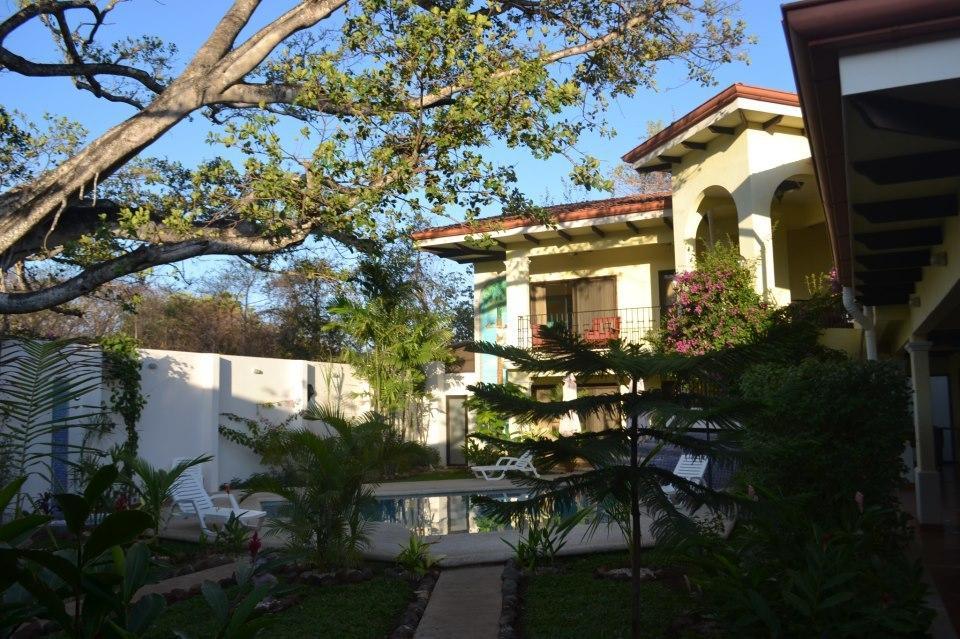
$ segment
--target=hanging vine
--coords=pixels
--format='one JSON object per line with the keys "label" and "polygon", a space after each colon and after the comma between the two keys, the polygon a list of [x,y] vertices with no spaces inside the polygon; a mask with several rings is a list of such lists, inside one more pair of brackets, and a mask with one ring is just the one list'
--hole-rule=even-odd
{"label": "hanging vine", "polygon": [[110,409],[122,417],[127,436],[123,451],[132,457],[137,455],[139,438],[136,428],[147,399],[141,392],[141,360],[136,339],[126,334],[119,333],[101,338],[100,345],[104,358],[103,381],[111,387]]}

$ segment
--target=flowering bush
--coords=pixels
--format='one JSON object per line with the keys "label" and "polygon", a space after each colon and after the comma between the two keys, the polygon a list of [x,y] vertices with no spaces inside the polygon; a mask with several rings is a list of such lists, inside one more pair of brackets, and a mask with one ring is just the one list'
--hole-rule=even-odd
{"label": "flowering bush", "polygon": [[770,320],[771,309],[755,290],[751,268],[740,255],[736,247],[729,243],[719,243],[698,258],[696,270],[677,274],[674,280],[675,301],[667,310],[659,345],[665,351],[693,355],[700,355],[712,350],[749,342],[764,331]]}

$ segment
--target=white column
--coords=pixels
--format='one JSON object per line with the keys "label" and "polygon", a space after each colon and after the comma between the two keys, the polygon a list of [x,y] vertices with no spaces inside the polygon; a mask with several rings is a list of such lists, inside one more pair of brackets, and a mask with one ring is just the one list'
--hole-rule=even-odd
{"label": "white column", "polygon": [[920,524],[942,524],[940,485],[940,478],[936,466],[930,382],[929,353],[932,343],[915,337],[907,344],[906,349],[910,355],[915,433],[915,446],[917,463],[915,474],[915,488],[917,512],[917,519]]}
{"label": "white column", "polygon": [[530,312],[529,265],[530,260],[526,248],[516,250],[507,250],[505,264],[507,329],[506,343],[510,345],[518,345],[518,317],[523,316],[528,316]]}
{"label": "white column", "polygon": [[744,258],[750,261],[755,271],[755,288],[760,294],[772,293],[775,286],[775,269],[772,226],[770,215],[769,205],[756,202],[752,202],[750,206],[742,206],[737,202],[739,251]]}

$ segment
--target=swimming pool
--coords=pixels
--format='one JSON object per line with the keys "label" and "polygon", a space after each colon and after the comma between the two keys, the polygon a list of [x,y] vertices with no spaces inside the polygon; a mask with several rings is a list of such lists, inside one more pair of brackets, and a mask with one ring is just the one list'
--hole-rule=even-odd
{"label": "swimming pool", "polygon": [[[369,521],[394,523],[403,526],[420,535],[438,535],[492,532],[509,529],[510,525],[503,525],[482,514],[476,503],[477,493],[440,493],[429,495],[400,495],[378,496],[375,503],[366,514]],[[528,496],[524,491],[501,491],[480,492],[483,496],[503,501],[517,501]],[[261,508],[271,516],[277,516],[285,501],[262,501]],[[565,515],[574,512],[576,505],[572,503],[555,507],[557,514]]]}

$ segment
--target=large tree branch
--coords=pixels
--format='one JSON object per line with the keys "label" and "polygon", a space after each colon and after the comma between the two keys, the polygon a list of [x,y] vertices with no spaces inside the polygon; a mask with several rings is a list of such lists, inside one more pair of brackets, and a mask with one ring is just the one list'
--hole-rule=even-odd
{"label": "large tree branch", "polygon": [[110,63],[98,63],[81,61],[75,49],[70,56],[72,63],[45,63],[33,62],[14,53],[2,46],[9,34],[33,18],[43,15],[52,15],[57,19],[69,54],[72,37],[62,20],[63,12],[72,9],[84,9],[92,12],[99,21],[100,11],[93,3],[82,0],[65,0],[60,2],[43,1],[25,6],[0,24],[0,66],[30,77],[85,77],[89,79],[97,75],[111,75],[129,78],[137,81],[154,93],[160,93],[165,89],[164,85],[146,71],[126,65]]}
{"label": "large tree branch", "polygon": [[118,257],[98,264],[67,280],[52,286],[32,291],[0,293],[0,314],[19,314],[33,312],[60,305],[86,294],[115,279],[153,267],[168,264],[203,255],[229,255],[252,254],[275,252],[302,243],[308,234],[304,233],[272,242],[259,238],[236,239],[232,241],[216,241],[204,239],[189,240],[169,245],[151,245],[143,246]]}

